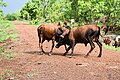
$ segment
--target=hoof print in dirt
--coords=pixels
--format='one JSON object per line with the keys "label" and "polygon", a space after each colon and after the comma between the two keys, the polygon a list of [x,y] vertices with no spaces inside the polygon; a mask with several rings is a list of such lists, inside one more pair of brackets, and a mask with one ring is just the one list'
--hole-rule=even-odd
{"label": "hoof print in dirt", "polygon": [[12,77],[7,80],[14,80],[14,77]]}
{"label": "hoof print in dirt", "polygon": [[85,55],[84,58],[87,58],[89,56]]}
{"label": "hoof print in dirt", "polygon": [[87,63],[76,63],[76,66],[79,66],[84,67],[90,65]]}
{"label": "hoof print in dirt", "polygon": [[83,65],[80,63],[75,64],[78,66],[79,65]]}
{"label": "hoof print in dirt", "polygon": [[46,64],[46,62],[38,62],[37,64],[39,65],[44,64]]}

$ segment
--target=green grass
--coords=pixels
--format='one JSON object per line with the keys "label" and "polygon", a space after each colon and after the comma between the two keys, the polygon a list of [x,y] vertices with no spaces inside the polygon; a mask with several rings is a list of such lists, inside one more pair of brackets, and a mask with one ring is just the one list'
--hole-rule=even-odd
{"label": "green grass", "polygon": [[4,50],[2,46],[0,48],[0,55],[4,54],[3,50],[4,52]]}
{"label": "green grass", "polygon": [[1,21],[0,28],[0,42],[2,43],[7,40],[9,39],[14,40],[15,40],[17,36],[18,35],[14,33],[15,31],[15,27],[12,22],[6,21],[2,22]]}
{"label": "green grass", "polygon": [[13,79],[15,74],[13,70],[5,70],[5,71],[1,73],[0,71],[0,80],[14,80],[9,78],[13,77]]}
{"label": "green grass", "polygon": [[[4,57],[11,58],[15,57],[15,55],[10,53],[12,52],[8,50],[5,50],[3,46],[4,45],[6,45],[6,41],[14,41],[18,39],[17,36],[19,35],[17,35],[15,27],[13,23],[9,21],[2,21],[0,25],[0,55],[4,55]],[[2,44],[2,45],[1,46],[1,44]]]}
{"label": "green grass", "polygon": [[11,54],[6,54],[5,57],[9,59],[12,58],[16,57],[16,54],[13,54],[9,53]]}
{"label": "green grass", "polygon": [[115,48],[114,46],[110,46],[104,45],[103,47],[107,49],[113,50],[120,51],[120,47]]}

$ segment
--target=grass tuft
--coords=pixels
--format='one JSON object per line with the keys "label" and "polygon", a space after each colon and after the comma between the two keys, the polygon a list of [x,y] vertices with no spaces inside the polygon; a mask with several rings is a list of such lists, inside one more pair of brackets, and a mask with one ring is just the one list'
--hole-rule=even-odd
{"label": "grass tuft", "polygon": [[15,54],[9,53],[11,54],[6,54],[5,57],[9,59],[17,57],[16,56],[16,54]]}
{"label": "grass tuft", "polygon": [[112,46],[104,45],[103,47],[107,49],[113,50],[120,51],[120,47],[114,48],[116,47]]}
{"label": "grass tuft", "polygon": [[15,27],[13,23],[12,22],[4,21],[6,22],[2,22],[0,25],[0,35],[1,39],[0,37],[0,43],[2,43],[9,39],[11,39],[15,40],[17,36],[17,34],[15,34]]}

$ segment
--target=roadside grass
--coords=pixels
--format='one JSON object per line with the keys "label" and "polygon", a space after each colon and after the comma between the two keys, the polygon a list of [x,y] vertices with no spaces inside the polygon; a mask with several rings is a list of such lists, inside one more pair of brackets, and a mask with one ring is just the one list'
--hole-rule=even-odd
{"label": "roadside grass", "polygon": [[0,80],[13,80],[15,75],[14,71],[12,70],[6,70],[2,72],[0,72]]}
{"label": "roadside grass", "polygon": [[120,51],[120,47],[114,48],[116,47],[112,46],[104,45],[103,47],[107,49],[113,50]]}
{"label": "roadside grass", "polygon": [[4,43],[5,41],[9,39],[14,40],[18,39],[16,38],[17,36],[18,35],[14,33],[15,31],[15,27],[13,23],[9,21],[5,21],[1,23],[0,26],[0,35],[1,39],[0,37],[0,43]]}
{"label": "roadside grass", "polygon": [[7,54],[6,53],[5,58],[10,58],[8,59],[12,58],[15,58],[16,56],[16,54],[9,53],[11,54]]}
{"label": "roadside grass", "polygon": [[15,57],[15,54],[12,54],[10,50],[7,50],[3,47],[8,44],[10,43],[8,42],[15,41],[19,38],[16,37],[19,35],[17,35],[15,27],[13,23],[9,21],[2,21],[0,25],[0,55],[4,56],[6,58],[11,58]]}

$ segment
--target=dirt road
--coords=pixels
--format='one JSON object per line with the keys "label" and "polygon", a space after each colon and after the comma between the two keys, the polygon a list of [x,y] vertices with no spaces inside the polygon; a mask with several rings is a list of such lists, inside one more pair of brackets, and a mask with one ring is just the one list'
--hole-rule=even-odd
{"label": "dirt road", "polygon": [[[36,32],[37,27],[32,27],[34,26],[29,25],[19,22],[14,22],[14,23],[19,34],[19,40],[13,43],[11,47],[11,49],[16,56],[15,58],[9,59],[0,59],[0,73],[5,72],[7,72],[2,75],[6,80],[120,80],[120,52],[111,50],[103,49],[103,54],[101,58],[99,58],[97,57],[99,53],[99,49],[96,45],[96,47],[93,52],[92,52],[88,58],[84,58],[84,57],[89,50],[90,48],[89,44],[86,48],[83,44],[80,44],[76,45],[74,52],[74,54],[72,58],[68,58],[67,56],[62,56],[65,51],[64,47],[63,46],[58,49],[54,48],[52,57],[47,55],[48,54],[40,55],[39,53],[40,49],[39,51],[38,43],[37,30]],[[51,45],[51,43],[45,42],[44,44],[44,48],[46,51],[50,51]],[[7,77],[3,76],[6,75],[7,75]]]}

